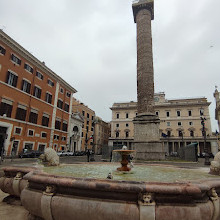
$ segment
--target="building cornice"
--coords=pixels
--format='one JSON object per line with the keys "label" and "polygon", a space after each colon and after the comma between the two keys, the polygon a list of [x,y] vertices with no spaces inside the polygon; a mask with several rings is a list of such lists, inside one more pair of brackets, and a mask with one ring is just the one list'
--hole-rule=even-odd
{"label": "building cornice", "polygon": [[34,65],[35,65],[44,72],[48,74],[51,77],[62,84],[69,90],[73,93],[75,93],[78,91],[75,89],[65,81],[59,76],[55,73],[42,62],[40,61],[25,49],[10,37],[5,33],[1,30],[0,31],[0,40],[1,40],[7,45],[13,49],[13,50],[19,54],[20,54],[31,63]]}

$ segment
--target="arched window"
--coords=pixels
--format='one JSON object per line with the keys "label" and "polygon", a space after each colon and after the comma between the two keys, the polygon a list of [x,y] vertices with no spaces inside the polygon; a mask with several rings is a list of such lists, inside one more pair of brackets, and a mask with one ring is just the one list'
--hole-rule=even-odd
{"label": "arched window", "polygon": [[193,137],[194,137],[194,131],[190,130],[190,136]]}
{"label": "arched window", "polygon": [[183,135],[182,131],[179,131],[179,137],[182,137]]}
{"label": "arched window", "polygon": [[170,137],[171,135],[171,131],[167,131],[167,136]]}
{"label": "arched window", "polygon": [[127,131],[125,133],[127,139],[129,136],[129,132]]}

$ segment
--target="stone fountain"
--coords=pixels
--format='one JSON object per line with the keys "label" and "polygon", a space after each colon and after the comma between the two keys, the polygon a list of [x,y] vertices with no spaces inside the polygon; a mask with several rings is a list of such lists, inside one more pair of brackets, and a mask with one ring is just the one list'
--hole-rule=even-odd
{"label": "stone fountain", "polygon": [[135,152],[135,150],[128,150],[126,146],[122,146],[124,147],[120,150],[115,150],[112,152],[116,152],[120,154],[122,159],[121,162],[121,163],[122,166],[116,169],[119,171],[121,171],[126,172],[131,170],[131,168],[127,166],[129,162],[129,157],[131,153]]}
{"label": "stone fountain", "polygon": [[[171,166],[153,165],[135,165],[134,173],[129,171],[127,155],[132,152],[124,149],[118,151],[122,156],[122,167],[118,168],[112,163],[77,164],[69,166],[62,165],[44,168],[33,169],[29,170],[25,168],[18,167],[4,168],[5,176],[0,181],[0,187],[10,194],[14,194],[20,196],[22,204],[30,213],[30,219],[41,220],[39,219],[52,220],[68,219],[83,220],[87,219],[94,220],[190,220],[220,220],[220,176],[208,175],[209,169],[193,169],[175,168]],[[164,152],[161,144],[159,141],[159,130],[158,126],[159,120],[154,114],[153,109],[153,68],[151,34],[151,20],[154,16],[153,6],[153,0],[141,0],[133,3],[134,18],[138,26],[138,78],[138,114],[134,121],[135,127],[135,146],[137,153],[137,157],[141,159],[164,159]],[[114,180],[106,178],[111,166],[126,175],[114,175]],[[220,163],[214,162],[212,169],[213,172],[220,173]],[[104,169],[103,175],[100,175]]]}

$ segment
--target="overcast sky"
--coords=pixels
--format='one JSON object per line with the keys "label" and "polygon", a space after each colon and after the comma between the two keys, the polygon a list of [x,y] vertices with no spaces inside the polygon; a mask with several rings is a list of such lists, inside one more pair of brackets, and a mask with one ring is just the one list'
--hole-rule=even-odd
{"label": "overcast sky", "polygon": [[[97,115],[107,121],[111,121],[111,107],[114,102],[123,102],[136,100],[136,25],[133,20],[132,5],[132,0],[40,0],[36,1],[30,0],[0,0],[0,28],[40,60],[45,62],[47,66],[59,75],[78,91],[74,96],[95,111]],[[216,85],[220,87],[220,10],[220,0],[155,0],[155,18],[152,22],[155,86],[155,92],[166,92],[166,99],[190,97],[207,97],[211,104],[210,111],[213,132],[218,127],[214,117],[215,102],[213,95]]]}

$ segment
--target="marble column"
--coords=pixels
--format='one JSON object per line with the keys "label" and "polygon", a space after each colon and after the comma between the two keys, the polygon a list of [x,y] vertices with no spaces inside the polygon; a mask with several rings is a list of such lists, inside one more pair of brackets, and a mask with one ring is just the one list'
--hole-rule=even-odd
{"label": "marble column", "polygon": [[160,119],[155,115],[154,106],[154,76],[153,63],[152,40],[151,25],[151,21],[154,17],[154,0],[140,0],[137,2],[133,3],[132,8],[133,8],[134,20],[137,25],[137,109],[138,113],[134,120],[134,144],[136,152],[136,157],[141,160],[154,159],[164,159],[165,155],[164,148],[160,142],[159,127]]}

